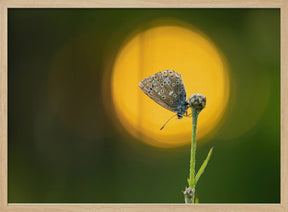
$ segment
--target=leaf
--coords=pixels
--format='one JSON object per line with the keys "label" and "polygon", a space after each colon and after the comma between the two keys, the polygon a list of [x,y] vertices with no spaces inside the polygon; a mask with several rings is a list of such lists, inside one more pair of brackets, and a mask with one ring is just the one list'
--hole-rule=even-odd
{"label": "leaf", "polygon": [[190,180],[191,179],[187,178],[188,185],[190,185]]}
{"label": "leaf", "polygon": [[199,204],[199,199],[197,195],[195,198],[195,204]]}
{"label": "leaf", "polygon": [[214,148],[215,147],[212,147],[209,152],[206,158],[200,168],[197,174],[196,175],[195,180],[196,184],[195,182],[196,185],[200,177],[203,173],[208,163]]}

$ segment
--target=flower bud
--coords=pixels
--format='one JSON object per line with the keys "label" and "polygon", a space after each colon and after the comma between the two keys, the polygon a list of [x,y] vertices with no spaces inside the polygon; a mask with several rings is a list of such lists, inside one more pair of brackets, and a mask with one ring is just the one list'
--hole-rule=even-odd
{"label": "flower bud", "polygon": [[204,95],[200,94],[194,94],[188,99],[188,103],[191,108],[194,109],[199,112],[204,108],[205,108],[206,104],[206,97]]}
{"label": "flower bud", "polygon": [[184,192],[183,192],[186,197],[191,198],[192,198],[193,191],[192,190],[190,187],[187,187]]}

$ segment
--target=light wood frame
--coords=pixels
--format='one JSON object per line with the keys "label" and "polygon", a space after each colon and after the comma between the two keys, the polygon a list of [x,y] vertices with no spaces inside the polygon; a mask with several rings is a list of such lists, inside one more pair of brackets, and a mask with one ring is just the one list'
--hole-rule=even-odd
{"label": "light wood frame", "polygon": [[[1,30],[0,35],[0,211],[78,211],[123,211],[127,212],[142,211],[157,211],[161,210],[166,211],[236,211],[259,211],[263,212],[278,211],[288,211],[288,138],[287,134],[288,130],[288,45],[287,41],[288,35],[288,0],[174,0],[170,1],[158,0],[153,1],[145,0],[70,0],[54,0],[56,1],[39,0],[35,1],[31,0],[0,0],[0,26]],[[280,8],[281,18],[281,200],[280,204],[198,204],[194,205],[176,204],[8,204],[8,180],[7,175],[8,171],[7,162],[8,153],[7,148],[8,147],[7,140],[8,131],[7,126],[7,110],[8,106],[7,79],[7,20],[8,8],[58,8],[56,7],[67,8],[137,8],[219,8]]]}

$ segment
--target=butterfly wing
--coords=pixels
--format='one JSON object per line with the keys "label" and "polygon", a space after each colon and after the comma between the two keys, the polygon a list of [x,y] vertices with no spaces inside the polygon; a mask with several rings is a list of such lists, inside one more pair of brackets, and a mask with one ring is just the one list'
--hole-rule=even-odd
{"label": "butterfly wing", "polygon": [[163,75],[165,76],[168,75],[165,79],[166,83],[164,83],[165,87],[165,88],[168,92],[167,91],[169,98],[169,104],[178,112],[180,112],[184,109],[182,108],[186,108],[185,104],[186,98],[186,93],[185,88],[183,83],[181,74],[176,73],[175,71],[169,70],[167,71],[163,71]]}
{"label": "butterfly wing", "polygon": [[151,76],[144,79],[139,83],[139,87],[141,88],[144,93],[157,103],[163,107],[173,112],[177,113],[181,111],[181,107],[185,104],[186,98],[186,92],[183,83],[181,75],[171,70],[166,70],[168,71],[159,72]]}

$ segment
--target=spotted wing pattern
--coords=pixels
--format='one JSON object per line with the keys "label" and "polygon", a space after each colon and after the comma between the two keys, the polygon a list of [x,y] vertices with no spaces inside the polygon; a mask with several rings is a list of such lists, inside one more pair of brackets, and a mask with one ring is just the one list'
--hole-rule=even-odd
{"label": "spotted wing pattern", "polygon": [[184,105],[186,100],[186,93],[182,79],[181,75],[172,70],[165,70],[165,71],[157,73],[144,79],[139,83],[139,87],[141,88],[144,93],[157,103],[163,107],[171,111],[176,113],[180,112]]}

